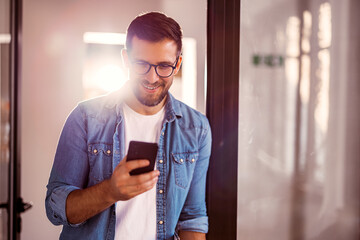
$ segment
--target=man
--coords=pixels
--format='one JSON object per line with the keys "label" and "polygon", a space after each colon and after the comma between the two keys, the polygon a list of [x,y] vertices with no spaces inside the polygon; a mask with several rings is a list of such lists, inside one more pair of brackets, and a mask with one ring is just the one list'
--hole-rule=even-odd
{"label": "man", "polygon": [[[174,75],[178,72],[182,62],[182,32],[177,22],[161,13],[152,12],[139,16],[128,26],[126,46],[122,53],[125,65],[129,71],[129,80],[125,87],[114,93],[80,103],[69,116],[62,131],[49,181],[46,199],[46,210],[49,220],[56,225],[64,225],[59,239],[176,239],[178,235],[182,239],[205,239],[205,234],[208,230],[208,221],[205,202],[205,185],[211,147],[211,131],[206,117],[175,99],[168,91],[172,83]],[[126,156],[128,145],[131,140],[150,142],[158,142],[159,148],[154,171],[138,175],[128,174],[134,169],[148,165],[149,161],[145,159],[126,162]]]}

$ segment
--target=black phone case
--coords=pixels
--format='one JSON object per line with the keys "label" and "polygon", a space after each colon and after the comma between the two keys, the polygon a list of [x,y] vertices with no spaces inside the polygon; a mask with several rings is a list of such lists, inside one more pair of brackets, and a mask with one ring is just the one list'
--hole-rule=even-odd
{"label": "black phone case", "polygon": [[132,170],[129,175],[136,175],[148,172],[154,170],[155,162],[157,155],[158,147],[157,143],[153,143],[134,141],[130,141],[129,146],[127,158],[127,161],[142,159],[146,159],[150,161],[150,165],[148,166]]}

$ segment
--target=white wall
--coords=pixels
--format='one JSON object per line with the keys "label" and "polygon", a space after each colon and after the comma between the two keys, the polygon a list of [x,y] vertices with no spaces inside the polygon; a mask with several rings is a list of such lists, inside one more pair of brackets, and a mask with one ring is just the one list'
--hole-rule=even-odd
{"label": "white wall", "polygon": [[0,0],[0,34],[5,33],[9,34],[10,32],[10,1],[8,0]]}
{"label": "white wall", "polygon": [[[205,74],[205,65],[206,43],[206,36],[207,14],[207,0],[184,0],[180,1],[174,0],[164,0],[162,4],[162,8],[165,13],[173,17],[182,27],[184,31],[184,36],[194,38],[196,41],[197,69],[197,75],[196,92],[197,98],[196,105],[196,109],[204,113],[205,113],[205,80],[204,82]],[[183,60],[186,61],[186,58]]]}
{"label": "white wall", "polygon": [[[125,32],[128,25],[132,19],[142,11],[161,10],[166,4],[166,13],[171,16],[175,14],[174,18],[178,19],[183,28],[185,37],[193,37],[202,41],[200,46],[204,47],[206,25],[199,31],[187,29],[192,26],[190,20],[202,19],[200,24],[204,24],[206,11],[199,12],[195,11],[186,12],[186,21],[181,20],[184,13],[177,13],[178,8],[171,11],[171,6],[176,3],[176,8],[181,4],[177,1],[147,0],[120,1],[112,0],[103,1],[97,0],[64,0],[58,1],[36,0],[27,0],[23,2],[22,73],[21,100],[22,107],[21,120],[22,142],[21,179],[22,197],[27,201],[33,201],[35,207],[22,215],[23,222],[22,239],[57,239],[61,228],[52,226],[46,217],[44,205],[46,186],[51,168],[58,139],[62,126],[68,114],[78,101],[82,100],[82,70],[85,53],[85,46],[83,42],[83,33],[87,31],[110,32]],[[188,0],[188,4],[181,7],[182,11],[191,4]],[[197,0],[195,5],[205,3]],[[203,64],[198,64],[203,69]]]}

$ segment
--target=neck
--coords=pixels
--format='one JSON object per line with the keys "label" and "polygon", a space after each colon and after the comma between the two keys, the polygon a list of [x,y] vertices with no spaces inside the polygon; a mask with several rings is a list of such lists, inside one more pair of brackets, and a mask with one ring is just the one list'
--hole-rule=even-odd
{"label": "neck", "polygon": [[140,102],[138,100],[133,94],[132,97],[125,101],[128,106],[133,110],[138,113],[144,115],[153,115],[160,111],[165,104],[167,97],[167,95],[158,105],[154,106],[148,106],[144,105]]}

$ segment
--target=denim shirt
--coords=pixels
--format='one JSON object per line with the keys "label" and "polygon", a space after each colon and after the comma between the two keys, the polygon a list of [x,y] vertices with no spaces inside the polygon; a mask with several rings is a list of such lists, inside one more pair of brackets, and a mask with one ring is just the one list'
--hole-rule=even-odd
{"label": "denim shirt", "polygon": [[[72,190],[87,188],[111,177],[113,170],[125,156],[124,121],[122,110],[123,102],[121,97],[124,90],[120,90],[111,94],[79,103],[69,116],[65,124],[60,137],[48,185],[45,203],[47,216],[54,225],[64,225],[59,239],[114,239],[116,218],[114,205],[84,222],[76,225],[70,224],[67,220],[65,209],[67,196]],[[208,219],[206,211],[205,196],[206,177],[211,149],[211,133],[209,123],[205,116],[177,100],[169,92],[165,106],[165,116],[162,126],[156,163],[160,174],[156,187],[157,191],[156,197],[157,239],[173,239],[179,230],[183,230],[207,233],[208,229]],[[142,228],[133,230],[138,232]]]}

